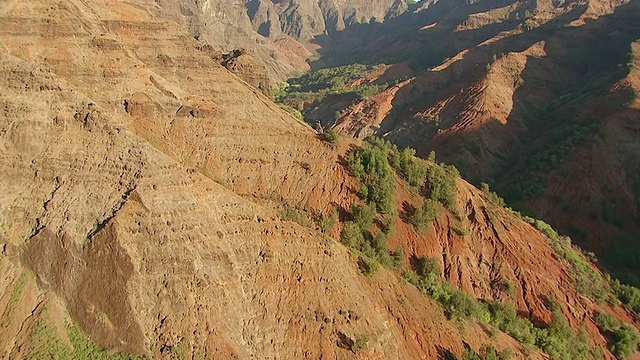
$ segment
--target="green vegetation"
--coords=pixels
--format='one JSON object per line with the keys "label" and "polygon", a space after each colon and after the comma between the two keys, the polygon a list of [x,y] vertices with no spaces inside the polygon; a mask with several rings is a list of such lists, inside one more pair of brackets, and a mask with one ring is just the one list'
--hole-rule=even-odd
{"label": "green vegetation", "polygon": [[463,360],[509,360],[511,357],[511,352],[508,348],[502,352],[498,352],[492,345],[486,346],[481,347],[480,354],[477,354],[474,350],[467,346],[463,355]]}
{"label": "green vegetation", "polygon": [[358,260],[358,266],[361,272],[366,275],[373,275],[379,270],[380,266],[378,262],[365,256],[361,256]]}
{"label": "green vegetation", "polygon": [[329,231],[334,228],[339,219],[338,212],[335,208],[334,210],[326,214],[321,213],[315,216],[315,221],[322,231],[325,232]]}
{"label": "green vegetation", "polygon": [[311,221],[308,216],[304,213],[299,211],[295,208],[287,204],[279,211],[278,215],[282,220],[295,222],[302,226],[307,227],[311,227]]}
{"label": "green vegetation", "polygon": [[573,248],[570,237],[562,237],[549,225],[541,220],[530,219],[530,223],[542,233],[543,233],[559,259],[564,260],[569,264],[572,270],[575,284],[578,290],[583,294],[600,303],[606,299],[608,291],[599,272],[593,268],[591,264],[586,259],[580,255],[579,250]]}
{"label": "green vegetation", "polygon": [[67,322],[65,328],[69,344],[63,341],[64,336],[59,336],[55,327],[46,321],[44,317],[46,313],[46,308],[41,314],[41,316],[30,338],[31,342],[30,347],[32,349],[28,356],[29,359],[85,359],[89,360],[98,359],[142,359],[140,357],[133,355],[113,353],[102,349],[94,343],[73,323]]}
{"label": "green vegetation", "polygon": [[15,304],[21,299],[24,288],[25,287],[27,283],[27,279],[26,275],[23,275],[20,279],[18,283],[14,288],[11,294],[11,304]]}
{"label": "green vegetation", "polygon": [[338,133],[333,129],[330,129],[322,134],[325,140],[326,141],[334,145],[337,145],[339,137]]}
{"label": "green vegetation", "polygon": [[620,359],[625,359],[627,358],[638,349],[638,345],[640,344],[640,336],[636,328],[630,325],[624,324],[626,325],[621,326],[613,332],[613,339],[614,343],[611,349],[614,354]]}
{"label": "green vegetation", "polygon": [[[363,146],[352,152],[348,160],[348,166],[354,176],[361,180],[361,196],[370,203],[375,203],[379,211],[384,214],[389,214],[393,209],[393,193],[395,185],[389,169],[389,165],[396,171],[398,175],[410,185],[416,187],[424,184],[424,190],[428,199],[439,202],[451,211],[455,211],[456,189],[456,180],[459,176],[457,169],[453,166],[442,164],[433,164],[429,166],[422,160],[415,158],[415,150],[410,148],[400,150],[388,141],[372,136],[366,138]],[[428,159],[435,161],[435,152]],[[433,203],[429,203],[428,207],[432,207]],[[431,211],[427,211],[427,216]]]}
{"label": "green vegetation", "polygon": [[360,228],[356,223],[351,221],[346,221],[340,235],[341,242],[346,246],[351,248],[360,249],[364,241],[364,237]]}
{"label": "green vegetation", "polygon": [[[450,319],[482,321],[490,324],[513,337],[522,343],[534,345],[549,355],[551,359],[565,360],[588,358],[589,352],[588,341],[583,331],[576,335],[567,324],[558,306],[550,300],[547,305],[552,311],[552,321],[549,326],[542,328],[536,328],[529,319],[519,317],[513,303],[509,302],[503,304],[495,302],[483,303],[445,282],[441,281],[439,275],[439,268],[435,259],[422,257],[412,262],[414,271],[407,270],[403,273],[402,278],[418,287],[422,292],[428,295],[442,306],[446,315]],[[490,356],[497,355],[492,352]]]}
{"label": "green vegetation", "polygon": [[311,71],[304,75],[298,78],[290,79],[288,83],[278,83],[277,89],[274,89],[274,98],[276,102],[283,104],[296,109],[302,111],[305,104],[321,101],[330,96],[341,96],[342,98],[351,99],[352,103],[365,99],[388,88],[393,83],[364,83],[352,86],[346,86],[350,83],[356,80],[364,78],[373,70],[377,69],[385,65],[369,66],[371,65],[354,64]]}
{"label": "green vegetation", "polygon": [[403,179],[407,181],[410,185],[415,187],[423,185],[427,171],[427,165],[421,160],[414,158],[415,150],[411,148],[407,148],[400,150],[394,145],[389,146],[391,150],[389,157],[390,164],[400,175]]}
{"label": "green vegetation", "polygon": [[273,89],[274,99],[275,102],[278,102],[287,95],[288,89],[290,85],[286,82],[278,82],[276,87]]}
{"label": "green vegetation", "polygon": [[612,284],[613,289],[615,293],[622,303],[637,314],[640,314],[640,289],[629,285],[621,284],[618,280],[614,280]]}
{"label": "green vegetation", "polygon": [[352,203],[350,210],[351,216],[356,224],[357,224],[361,231],[365,232],[371,228],[374,222],[376,215],[376,209],[374,206],[367,204],[360,206]]}
{"label": "green vegetation", "polygon": [[302,113],[297,109],[291,106],[284,104],[279,104],[280,107],[284,110],[290,113],[299,120],[304,120]]}
{"label": "green vegetation", "polygon": [[458,171],[453,165],[448,165],[441,163],[443,164],[431,166],[428,170],[426,176],[426,187],[429,200],[430,199],[439,202],[451,211],[456,212],[456,179],[460,176]]}
{"label": "green vegetation", "polygon": [[442,306],[448,318],[461,320],[468,319],[472,319],[480,321],[488,321],[488,311],[477,300],[446,282],[441,281],[439,275],[439,268],[436,260],[432,258],[423,257],[413,260],[413,267],[415,272],[408,270],[403,273],[403,278],[410,283],[414,285],[424,293],[428,295]]}
{"label": "green vegetation", "polygon": [[368,344],[368,337],[366,336],[361,336],[356,339],[351,347],[351,350],[356,354],[366,349]]}
{"label": "green vegetation", "polygon": [[390,214],[394,211],[393,194],[395,187],[395,183],[392,175],[389,169],[388,157],[390,149],[390,144],[381,139],[374,137],[368,137],[361,147],[352,153],[348,160],[349,168],[354,176],[360,180],[361,184],[360,194],[368,203],[375,204],[378,211],[384,214]]}
{"label": "green vegetation", "polygon": [[[559,132],[547,142],[543,149],[532,152],[527,161],[530,171],[517,178],[514,185],[509,188],[508,193],[508,198],[513,201],[536,198],[545,194],[546,190],[544,184],[545,184],[544,175],[550,171],[560,166],[573,152],[577,146],[583,144],[587,135],[594,132],[598,127],[598,121],[592,120],[577,122],[574,120],[569,120],[574,123],[567,129]],[[552,111],[551,107],[546,112]]]}
{"label": "green vegetation", "polygon": [[363,255],[359,261],[359,266],[362,272],[366,274],[371,274],[376,272],[380,264],[388,268],[393,268],[401,265],[404,259],[404,254],[402,248],[397,248],[394,252],[390,252],[387,245],[387,238],[392,230],[392,223],[384,220],[378,223],[380,228],[376,231],[374,236],[372,233],[373,226],[376,221],[376,208],[372,205],[366,204],[359,206],[352,203],[350,211],[351,220],[345,223],[340,236],[341,242],[346,246],[362,253]]}
{"label": "green vegetation", "polygon": [[293,88],[297,91],[304,92],[314,92],[326,89],[332,89],[339,88],[352,81],[365,77],[373,67],[356,63],[338,67],[328,68],[311,71],[299,78],[291,80],[291,86],[287,88]]}
{"label": "green vegetation", "polygon": [[569,360],[578,359],[587,359],[589,356],[589,345],[586,333],[582,330],[576,335],[567,324],[566,320],[558,308],[554,308],[552,316],[552,322],[548,327],[541,329],[536,329],[535,334],[535,345],[550,356],[553,359]]}
{"label": "green vegetation", "polygon": [[489,345],[490,346],[485,346],[481,349],[481,353],[484,359],[485,360],[508,360],[511,358],[512,354],[510,349],[506,349],[501,352],[497,351],[493,346]]}
{"label": "green vegetation", "polygon": [[504,199],[502,198],[496,193],[490,190],[489,185],[486,183],[482,182],[481,184],[480,182],[480,189],[485,195],[490,204],[497,207],[504,207],[505,205]]}
{"label": "green vegetation", "polygon": [[519,317],[517,315],[517,310],[512,302],[501,303],[493,302],[487,305],[491,318],[491,324],[505,333],[511,336],[522,343],[529,344],[534,344],[535,340],[535,329],[532,323],[528,319]]}
{"label": "green vegetation", "polygon": [[627,359],[631,354],[637,350],[640,344],[640,335],[635,327],[627,324],[622,324],[615,319],[612,315],[604,312],[598,312],[595,317],[595,321],[602,334],[613,340],[610,349],[618,359]]}
{"label": "green vegetation", "polygon": [[424,205],[416,210],[412,216],[410,220],[411,223],[417,231],[421,232],[425,230],[433,221],[437,217],[438,210],[436,202],[430,199],[426,199]]}

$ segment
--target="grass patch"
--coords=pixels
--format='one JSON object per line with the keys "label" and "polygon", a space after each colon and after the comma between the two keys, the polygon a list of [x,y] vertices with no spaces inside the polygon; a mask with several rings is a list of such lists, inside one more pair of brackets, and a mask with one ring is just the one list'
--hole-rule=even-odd
{"label": "grass patch", "polygon": [[24,275],[22,275],[18,283],[14,288],[11,294],[11,299],[10,297],[11,304],[15,305],[21,298],[25,287],[27,283],[27,277]]}
{"label": "grass patch", "polygon": [[369,340],[367,336],[361,336],[356,339],[351,347],[351,350],[356,354],[366,349],[368,345]]}
{"label": "grass patch", "polygon": [[131,359],[142,359],[142,357],[135,355],[117,353],[102,349],[87,337],[76,325],[71,322],[66,322],[65,326],[66,336],[69,341],[69,345],[61,340],[53,326],[44,319],[46,312],[46,308],[41,315],[30,338],[31,342],[30,346],[31,350],[28,356],[29,359],[41,360],[48,359],[69,359],[90,360],[94,359],[101,360],[112,359],[116,360]]}
{"label": "grass patch", "polygon": [[310,228],[312,224],[310,219],[306,214],[287,204],[281,208],[281,209],[278,213],[278,215],[282,220],[295,222],[302,226]]}

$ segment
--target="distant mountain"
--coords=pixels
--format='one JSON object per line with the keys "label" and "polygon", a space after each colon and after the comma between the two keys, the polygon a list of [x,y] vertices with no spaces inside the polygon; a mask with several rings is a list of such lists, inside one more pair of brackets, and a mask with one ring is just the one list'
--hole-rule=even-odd
{"label": "distant mountain", "polygon": [[198,1],[182,1],[162,0],[157,2],[164,12],[186,26],[196,39],[206,43],[223,52],[228,52],[235,49],[246,49],[259,58],[265,65],[273,81],[286,79],[295,74],[300,74],[308,70],[309,66],[306,61],[316,56],[321,46],[315,39],[332,34],[354,24],[375,22],[379,23],[387,19],[392,18],[406,11],[407,5],[405,0],[377,0],[373,1],[353,0],[336,2],[332,0],[310,1],[290,0],[286,1],[240,0],[230,0],[208,1],[203,4]]}

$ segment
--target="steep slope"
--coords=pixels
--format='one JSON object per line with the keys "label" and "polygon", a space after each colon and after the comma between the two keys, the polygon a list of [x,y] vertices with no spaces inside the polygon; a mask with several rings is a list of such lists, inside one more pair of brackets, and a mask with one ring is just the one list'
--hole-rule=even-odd
{"label": "steep slope", "polygon": [[207,1],[208,2],[163,0],[157,3],[163,16],[168,16],[185,25],[195,38],[208,44],[223,52],[229,52],[235,49],[245,49],[256,55],[266,67],[273,83],[277,80],[284,80],[295,74],[300,74],[310,68],[306,61],[316,55],[319,49],[330,45],[321,42],[323,37],[352,25],[361,23],[380,22],[398,15],[407,10],[406,0],[381,0],[371,1],[353,0],[337,2],[325,0],[317,2],[290,0],[286,1],[256,0],[247,1],[229,0]]}
{"label": "steep slope", "polygon": [[[126,352],[167,359],[176,354],[230,358],[260,356],[293,358],[326,356],[342,358],[352,356],[353,341],[366,335],[369,340],[364,356],[388,358],[436,357],[446,353],[460,354],[464,351],[461,334],[430,301],[410,286],[398,284],[398,279],[385,271],[374,279],[361,276],[351,255],[344,247],[300,226],[278,220],[271,211],[246,200],[153,147],[121,124],[128,121],[121,102],[107,102],[112,82],[93,90],[98,102],[81,93],[85,85],[91,83],[89,62],[78,78],[61,78],[35,63],[28,63],[2,51],[3,151],[2,176],[3,274],[3,356],[26,357],[39,353],[47,356],[65,356],[65,336],[64,311],[100,345]],[[136,27],[135,37],[151,31],[163,42],[174,43],[168,33],[158,33],[159,29],[173,29],[172,23],[158,23],[138,8],[97,2],[79,9],[57,9],[58,26],[73,28],[73,14],[90,13],[101,19],[114,10],[135,12],[135,22],[129,17],[128,28]],[[259,105],[238,108],[221,104],[221,110],[266,110],[265,101],[257,93],[211,61],[213,72],[206,77],[232,87]],[[47,3],[13,3],[6,24],[20,18],[41,24]],[[319,145],[312,132],[294,120],[274,111],[275,128],[288,131]],[[466,341],[476,348],[491,340],[479,329],[472,326],[468,331],[476,336]],[[67,34],[57,33],[46,46],[72,45]],[[12,48],[30,36],[20,39],[4,32],[3,45]],[[143,54],[142,49],[123,40],[118,48]],[[91,51],[90,41],[71,50]],[[76,40],[92,38],[90,33],[74,33]],[[194,48],[190,53],[194,58],[209,59]],[[256,115],[248,115],[243,121],[257,121]],[[177,41],[174,46],[196,46]],[[120,86],[143,83],[122,81]],[[54,70],[63,74],[61,63]],[[519,346],[511,340],[505,339],[510,346]],[[146,87],[156,87],[150,80]],[[61,343],[52,342],[59,335]]]}
{"label": "steep slope", "polygon": [[[632,239],[640,232],[638,227],[637,135],[633,124],[637,114],[636,68],[634,50],[638,40],[638,2],[620,3],[604,1],[558,3],[538,2],[507,3],[482,1],[471,5],[439,2],[417,13],[408,13],[379,25],[350,28],[331,38],[336,44],[319,64],[342,64],[347,61],[386,62],[384,74],[374,72],[333,92],[338,94],[302,104],[290,103],[303,110],[309,124],[320,120],[326,128],[333,126],[343,133],[362,138],[370,134],[382,136],[401,146],[413,146],[423,158],[434,149],[442,159],[457,166],[466,178],[475,183],[489,182],[519,208],[543,218],[598,255],[604,265],[637,284],[637,247]],[[372,84],[381,88],[382,92],[362,97],[354,96],[347,88],[356,83]]]}
{"label": "steep slope", "polygon": [[[142,0],[132,4],[68,1],[53,5],[35,0],[3,3],[1,29],[2,169],[0,202],[3,274],[0,307],[9,325],[1,327],[3,355],[26,357],[36,350],[54,352],[49,343],[35,342],[43,321],[53,325],[65,348],[65,310],[76,324],[102,346],[124,352],[168,358],[177,353],[225,358],[241,357],[353,357],[355,340],[368,338],[368,345],[358,356],[370,358],[406,358],[462,356],[466,346],[476,350],[487,344],[510,350],[518,357],[542,358],[541,354],[500,333],[492,340],[486,325],[450,322],[438,305],[387,270],[366,278],[355,263],[359,256],[321,233],[278,218],[275,210],[286,203],[313,213],[346,208],[356,199],[357,183],[342,165],[352,145],[343,138],[336,148],[210,58],[179,24],[158,16],[156,4]],[[597,304],[577,291],[568,264],[559,261],[544,237],[519,218],[490,208],[482,194],[458,179],[457,214],[443,211],[426,234],[418,234],[404,221],[400,209],[395,219],[397,234],[388,240],[392,247],[401,246],[412,256],[439,255],[445,278],[485,301],[512,299],[520,312],[545,325],[552,318],[544,297],[556,299],[574,330],[584,325],[593,346],[604,347],[607,341],[591,321]],[[398,210],[407,202],[418,206],[419,198],[399,189],[395,197]],[[502,281],[514,282],[513,295],[507,295],[493,284]],[[468,225],[468,235],[454,233],[457,225]],[[619,310],[620,318],[630,322],[630,315]]]}

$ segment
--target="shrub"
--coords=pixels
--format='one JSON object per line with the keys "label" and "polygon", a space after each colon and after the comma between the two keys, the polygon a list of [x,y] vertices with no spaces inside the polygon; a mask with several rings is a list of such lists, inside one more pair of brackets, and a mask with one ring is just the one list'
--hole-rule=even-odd
{"label": "shrub", "polygon": [[293,207],[289,205],[285,205],[278,214],[281,219],[287,221],[292,221],[297,223],[305,227],[311,227],[311,222],[307,215],[299,211]]}
{"label": "shrub", "polygon": [[351,216],[353,220],[359,227],[361,231],[365,231],[369,230],[372,226],[376,215],[376,209],[374,206],[367,204],[360,206],[352,204],[350,210]]}
{"label": "shrub", "polygon": [[523,343],[533,344],[535,340],[534,333],[534,328],[530,321],[526,319],[518,318],[516,308],[512,302],[508,302],[504,304],[493,302],[488,304],[488,308],[490,315],[490,323],[494,326]]}
{"label": "shrub", "polygon": [[496,350],[493,346],[489,345],[486,345],[481,348],[480,352],[484,360],[506,360],[510,359],[511,355],[512,355],[510,350],[508,349],[503,350],[505,351],[500,352]]}
{"label": "shrub", "polygon": [[316,224],[320,227],[323,232],[329,231],[337,224],[338,220],[338,213],[335,209],[331,212],[326,214],[318,214],[315,219]]}
{"label": "shrub", "polygon": [[582,257],[578,251],[572,247],[570,238],[566,237],[562,237],[548,224],[541,220],[533,220],[533,224],[547,239],[557,257],[566,261],[571,267],[574,282],[578,290],[583,294],[598,302],[603,302],[607,295],[607,290],[600,273],[596,271],[588,261]]}
{"label": "shrub", "polygon": [[412,186],[416,187],[421,185],[425,181],[425,177],[427,172],[427,166],[423,162],[418,160],[414,160],[407,165],[402,171],[403,178]]}
{"label": "shrub", "polygon": [[341,232],[340,238],[342,243],[348,247],[359,249],[362,245],[364,241],[364,238],[361,231],[360,227],[354,222],[349,221],[345,223],[344,227]]}
{"label": "shrub", "polygon": [[438,212],[437,205],[434,200],[427,199],[422,207],[418,208],[412,216],[410,221],[416,230],[421,232],[425,230],[427,226],[431,224],[436,217]]}
{"label": "shrub", "polygon": [[389,157],[390,164],[401,176],[404,179],[412,186],[419,186],[424,182],[427,170],[426,164],[421,160],[414,158],[415,150],[411,148],[407,148],[400,150],[393,144]]}
{"label": "shrub", "polygon": [[619,325],[615,318],[611,314],[604,312],[598,312],[594,319],[598,327],[600,328],[601,332],[611,332],[619,326]]}
{"label": "shrub", "polygon": [[284,110],[290,113],[299,120],[303,120],[303,116],[301,112],[297,109],[288,105],[284,104],[279,104],[280,107]]}
{"label": "shrub", "polygon": [[422,256],[416,260],[413,265],[415,271],[416,271],[417,275],[421,277],[425,277],[431,274],[439,275],[439,267],[437,259],[433,258],[429,258],[425,256]]}
{"label": "shrub", "polygon": [[466,347],[465,351],[463,354],[463,360],[483,360],[474,350],[469,347]]}
{"label": "shrub", "polygon": [[638,314],[640,314],[640,289],[629,285],[621,284],[617,279],[612,283],[614,291],[622,303],[629,307],[631,309]]}
{"label": "shrub", "polygon": [[351,350],[355,353],[357,353],[366,349],[368,344],[368,337],[366,336],[361,336],[356,339],[351,347]]}
{"label": "shrub", "polygon": [[491,204],[498,207],[504,207],[505,205],[504,199],[502,198],[494,192],[491,191],[488,184],[483,182],[480,185],[480,187],[481,191],[485,194],[490,204]]}
{"label": "shrub", "polygon": [[373,275],[379,270],[380,266],[376,261],[370,258],[364,256],[360,256],[358,260],[358,266],[361,272],[366,275]]}
{"label": "shrub", "polygon": [[637,349],[640,344],[640,335],[635,327],[625,324],[623,325],[610,314],[605,312],[598,312],[595,317],[595,321],[599,328],[602,334],[607,334],[608,333],[613,342],[611,350],[617,358],[624,359],[631,355]]}
{"label": "shrub", "polygon": [[625,324],[613,332],[614,345],[612,347],[612,352],[620,359],[625,359],[637,350],[640,342],[640,337],[636,328]]}
{"label": "shrub", "polygon": [[404,270],[402,273],[401,278],[407,282],[417,287],[418,287],[418,277],[416,273],[414,271],[410,270]]}
{"label": "shrub", "polygon": [[328,131],[324,132],[323,136],[326,141],[334,145],[336,145],[338,142],[339,136],[337,132],[333,129],[329,129]]}
{"label": "shrub", "polygon": [[380,230],[386,234],[388,236],[392,235],[395,219],[395,217],[391,216],[389,217],[384,217],[382,221]]}
{"label": "shrub", "polygon": [[441,203],[448,209],[455,212],[456,190],[456,185],[455,181],[459,177],[459,173],[455,167],[442,164],[440,165],[434,165],[429,168],[426,175],[427,183],[427,193],[429,198],[433,200]]}
{"label": "shrub", "polygon": [[402,266],[404,259],[405,256],[402,247],[398,247],[393,251],[391,255],[392,259],[392,266],[395,268]]}
{"label": "shrub", "polygon": [[589,357],[589,351],[588,340],[584,331],[581,331],[576,335],[567,324],[565,319],[558,308],[552,313],[552,323],[546,328],[536,330],[536,341],[535,345],[549,355],[551,359],[569,360],[578,359],[585,359]]}
{"label": "shrub", "polygon": [[374,137],[368,137],[363,145],[349,156],[348,162],[349,168],[353,175],[357,177],[361,183],[360,195],[369,203],[375,204],[378,211],[384,214],[389,214],[394,210],[393,197],[393,193],[395,188],[395,184],[391,175],[387,158],[390,147],[389,143]]}

